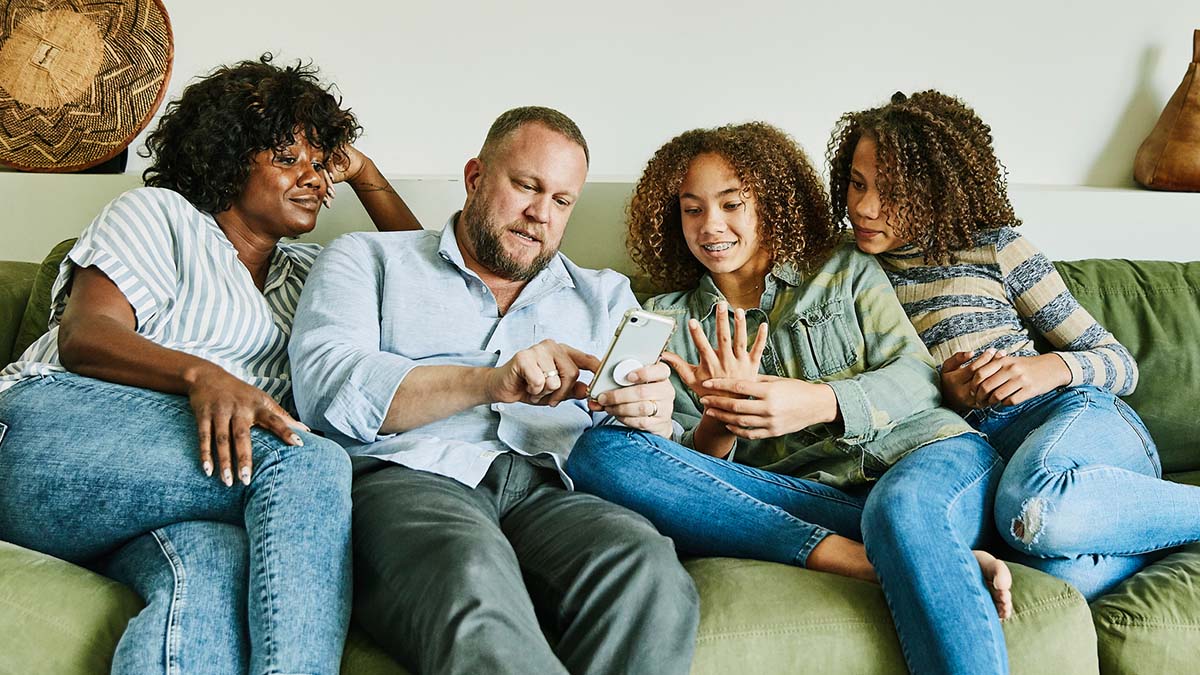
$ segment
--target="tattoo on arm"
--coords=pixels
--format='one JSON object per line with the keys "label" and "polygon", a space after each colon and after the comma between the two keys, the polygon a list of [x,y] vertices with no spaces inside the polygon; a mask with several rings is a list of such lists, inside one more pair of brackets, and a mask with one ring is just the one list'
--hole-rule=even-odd
{"label": "tattoo on arm", "polygon": [[360,192],[372,192],[377,191],[388,192],[393,194],[397,194],[391,185],[386,181],[381,184],[379,183],[370,183],[370,182],[359,185],[352,185],[353,189]]}

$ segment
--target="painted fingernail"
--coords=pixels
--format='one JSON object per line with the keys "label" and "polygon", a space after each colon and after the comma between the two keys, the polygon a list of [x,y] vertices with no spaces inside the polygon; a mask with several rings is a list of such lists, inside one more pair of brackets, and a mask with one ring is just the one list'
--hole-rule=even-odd
{"label": "painted fingernail", "polygon": [[202,464],[202,468],[205,474],[210,477],[212,476],[213,468],[211,461],[204,461]]}
{"label": "painted fingernail", "polygon": [[222,471],[222,479],[224,483],[227,487],[233,484],[232,478],[232,474],[231,469],[227,468]]}
{"label": "painted fingernail", "polygon": [[293,434],[290,439],[290,443],[294,446],[303,446],[304,444],[302,439],[297,435]]}
{"label": "painted fingernail", "polygon": [[251,468],[244,466],[240,470],[240,476],[241,482],[245,485],[249,485],[251,477]]}

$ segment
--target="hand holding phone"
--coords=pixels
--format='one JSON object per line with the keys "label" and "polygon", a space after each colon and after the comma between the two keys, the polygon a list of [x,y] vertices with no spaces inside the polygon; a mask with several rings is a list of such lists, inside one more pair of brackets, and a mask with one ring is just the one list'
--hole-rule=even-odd
{"label": "hand holding phone", "polygon": [[627,311],[615,334],[588,390],[589,398],[595,399],[602,393],[634,384],[627,379],[631,372],[658,362],[661,354],[675,328],[675,323],[673,319],[641,309],[632,309]]}

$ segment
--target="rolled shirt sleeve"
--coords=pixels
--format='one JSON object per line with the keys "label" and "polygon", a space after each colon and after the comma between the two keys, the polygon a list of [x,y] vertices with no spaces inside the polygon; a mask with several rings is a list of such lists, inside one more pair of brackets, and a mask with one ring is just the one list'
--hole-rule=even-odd
{"label": "rolled shirt sleeve", "polygon": [[856,315],[864,339],[863,350],[864,371],[850,378],[825,381],[835,391],[844,428],[842,441],[852,444],[869,441],[914,414],[937,407],[940,402],[938,375],[931,356],[904,311],[882,269],[866,256],[854,256],[859,264],[851,281]]}
{"label": "rolled shirt sleeve", "polygon": [[337,239],[319,255],[309,276],[299,302],[289,349],[295,383],[294,394],[300,416],[309,425],[367,443],[376,441],[394,396],[402,381],[418,363],[401,355],[381,350],[382,265],[371,263],[374,252],[350,234]]}

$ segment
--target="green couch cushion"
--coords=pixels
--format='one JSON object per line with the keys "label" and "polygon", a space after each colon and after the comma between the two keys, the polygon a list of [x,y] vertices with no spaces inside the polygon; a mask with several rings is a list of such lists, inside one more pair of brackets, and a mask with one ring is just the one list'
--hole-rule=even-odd
{"label": "green couch cushion", "polygon": [[[756,561],[710,558],[686,562],[701,594],[701,619],[693,674],[810,672],[859,674],[903,672],[902,655],[884,598],[876,585],[824,573]],[[0,655],[0,669],[9,672],[52,672],[66,675],[107,672],[113,652],[126,623],[143,606],[139,598],[123,585],[54,558],[0,541],[0,635],[6,636],[6,648]],[[1030,569],[1013,564],[1015,614],[1003,623],[1013,673],[1053,672],[1057,675],[1096,673],[1095,634],[1084,598],[1065,583]],[[356,627],[352,627],[342,661],[342,675],[408,675],[396,664]]]}
{"label": "green couch cushion", "polygon": [[1131,351],[1139,366],[1140,377],[1137,391],[1124,399],[1142,416],[1158,447],[1165,472],[1175,472],[1200,469],[1200,448],[1195,441],[1198,430],[1195,396],[1180,393],[1193,392],[1200,377],[1200,354],[1196,336],[1200,334],[1200,262],[1184,263],[1098,259],[1056,264],[1073,293],[1084,307]]}
{"label": "green couch cushion", "polygon": [[[789,673],[796,672],[860,674],[905,672],[903,658],[884,596],[877,585],[830,574],[770,563],[734,559],[706,558],[686,562],[701,595],[701,618],[693,673],[700,675],[736,673]],[[1012,673],[1096,673],[1095,630],[1084,598],[1068,584],[1034,570],[1013,564],[1015,614],[1003,623]]]}
{"label": "green couch cushion", "polygon": [[[57,675],[91,675],[109,672],[113,653],[127,623],[143,606],[142,600],[126,586],[67,562],[0,540],[0,642],[0,673],[53,673]],[[399,666],[357,628],[353,628],[347,640],[342,662],[341,675],[409,675]]]}
{"label": "green couch cushion", "polygon": [[58,274],[58,266],[74,244],[76,239],[62,241],[52,249],[41,264],[31,290],[28,304],[25,309],[12,351],[18,356],[34,341],[47,331],[50,307],[50,295],[53,284]]}
{"label": "green couch cushion", "polygon": [[[1092,609],[1099,642],[1099,656],[1102,673],[1173,673],[1192,672],[1200,659],[1200,543],[1182,548],[1143,570],[1094,603]],[[1200,486],[1200,472],[1170,475],[1171,480]]]}
{"label": "green couch cushion", "polygon": [[6,364],[16,359],[17,354],[13,354],[13,346],[29,299],[35,276],[38,270],[38,265],[24,262],[2,261],[0,265],[0,361]]}
{"label": "green couch cushion", "polygon": [[123,585],[61,560],[0,541],[0,635],[4,636],[0,659],[0,670],[13,673],[107,673],[110,669],[113,650],[129,619],[140,610],[142,603],[136,595]]}
{"label": "green couch cushion", "polygon": [[1195,672],[1200,662],[1200,544],[1193,544],[1149,566],[1094,603],[1093,611],[1099,642],[1099,656],[1102,673],[1178,673]]}

